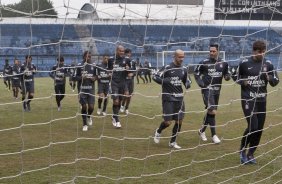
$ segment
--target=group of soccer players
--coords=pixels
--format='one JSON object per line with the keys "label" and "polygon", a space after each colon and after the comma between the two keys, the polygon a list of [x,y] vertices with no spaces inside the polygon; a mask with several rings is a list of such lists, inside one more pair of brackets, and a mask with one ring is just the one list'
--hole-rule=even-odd
{"label": "group of soccer players", "polygon": [[[217,144],[221,142],[216,133],[216,124],[215,117],[217,110],[223,78],[227,81],[232,78],[235,82],[241,85],[241,99],[242,108],[248,124],[241,141],[240,152],[240,160],[242,164],[255,164],[256,160],[254,156],[254,152],[259,144],[265,120],[267,88],[268,83],[272,86],[276,86],[279,82],[279,78],[270,61],[265,58],[266,46],[265,42],[260,40],[253,43],[253,55],[240,62],[236,72],[232,74],[229,69],[228,63],[219,57],[219,45],[215,44],[210,45],[210,54],[208,58],[200,62],[194,69],[194,75],[196,82],[201,89],[202,95],[206,110],[206,114],[204,118],[202,127],[199,129],[198,134],[203,141],[208,141],[205,132],[208,125],[210,126],[212,141]],[[79,95],[79,102],[81,106],[81,112],[83,124],[82,130],[87,131],[89,126],[93,124],[92,114],[94,110],[95,96],[95,81],[98,81],[98,105],[97,114],[106,115],[108,96],[112,97],[112,123],[114,127],[118,128],[122,127],[119,117],[119,112],[129,113],[128,109],[134,88],[134,77],[136,74],[136,64],[131,58],[131,49],[126,49],[121,45],[117,45],[114,57],[104,56],[102,62],[97,65],[91,62],[91,52],[87,51],[83,52],[83,61],[77,65],[73,65],[69,67],[64,64],[64,58],[61,56],[57,59],[58,63],[51,68],[50,76],[54,81],[54,86],[58,111],[61,111],[61,102],[64,98],[65,90],[66,76],[70,76],[70,83],[74,88],[76,81]],[[159,143],[161,139],[161,132],[174,122],[171,139],[168,146],[177,149],[182,149],[176,142],[177,134],[180,132],[185,110],[183,85],[188,90],[192,84],[189,76],[187,67],[183,66],[183,62],[185,57],[184,51],[179,49],[175,51],[173,61],[169,64],[163,67],[153,76],[153,80],[162,86],[162,98],[163,120],[155,131],[153,138],[155,143]],[[16,59],[12,67],[8,67],[7,61],[4,70],[4,76],[10,76],[12,80],[12,86],[14,96],[16,99],[20,88],[22,92],[23,107],[25,111],[30,111],[30,103],[34,93],[34,75],[36,71],[36,67],[31,63],[32,57],[27,54],[25,63],[20,66]],[[7,78],[4,77],[4,81],[8,88]]]}

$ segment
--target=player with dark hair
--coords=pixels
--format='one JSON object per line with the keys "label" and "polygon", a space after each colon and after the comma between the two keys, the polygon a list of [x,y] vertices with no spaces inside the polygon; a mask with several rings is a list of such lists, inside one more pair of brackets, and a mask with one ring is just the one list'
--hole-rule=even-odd
{"label": "player with dark hair", "polygon": [[66,77],[68,73],[66,65],[64,63],[64,58],[63,56],[59,56],[61,57],[57,58],[57,64],[52,67],[50,73],[49,72],[50,77],[54,80],[54,87],[56,96],[56,100],[58,111],[61,111],[61,102],[63,99],[65,95],[65,89]]}
{"label": "player with dark hair", "polygon": [[205,134],[205,131],[208,125],[210,125],[212,141],[217,144],[221,142],[217,135],[216,136],[216,131],[215,127],[216,125],[215,116],[217,112],[217,108],[221,89],[222,81],[223,77],[226,81],[230,80],[231,76],[229,69],[228,63],[221,58],[219,58],[219,49],[217,44],[214,44],[209,47],[210,52],[209,57],[200,62],[196,67],[194,72],[194,76],[198,85],[201,89],[203,99],[207,112],[204,118],[202,127],[198,132],[200,136],[203,141],[207,141],[207,138]]}
{"label": "player with dark hair", "polygon": [[[23,107],[24,111],[29,111],[31,110],[30,105],[31,100],[34,98],[34,76],[36,72],[36,68],[34,64],[32,62],[32,56],[30,55],[26,55],[25,58],[25,62],[21,65],[22,81],[22,88],[21,86],[22,91],[22,95]],[[27,94],[27,98],[26,100],[26,96]]]}
{"label": "player with dark hair", "polygon": [[[124,113],[129,114],[129,110],[128,110],[132,95],[132,94],[134,90],[134,75],[130,75],[132,74],[130,73],[131,74],[126,77],[124,98],[123,98],[120,110],[120,112],[126,112]],[[131,56],[132,52],[131,49],[125,49],[125,55],[129,60],[130,58],[131,64],[131,69],[133,70],[132,73],[135,69],[136,72],[135,62],[132,60],[131,61]]]}
{"label": "player with dark hair", "polygon": [[76,74],[76,80],[78,81],[79,101],[81,105],[81,111],[83,123],[83,131],[88,131],[88,125],[92,126],[93,122],[91,115],[93,113],[94,109],[95,97],[94,98],[95,85],[94,83],[97,78],[96,73],[96,69],[95,65],[91,62],[91,52],[89,51],[85,51],[83,55],[83,59],[82,63],[79,63],[77,67]]}
{"label": "player with dark hair", "polygon": [[71,87],[73,93],[75,91],[76,83],[75,77],[76,75],[76,63],[74,60],[70,65],[68,69],[69,80],[69,84]]}
{"label": "player with dark hair", "polygon": [[170,64],[163,67],[153,76],[153,80],[158,83],[162,85],[162,100],[163,116],[164,120],[156,130],[154,136],[154,142],[159,144],[161,134],[163,130],[167,128],[174,121],[175,123],[172,132],[171,141],[170,139],[169,145],[171,148],[180,149],[182,148],[176,143],[176,139],[178,132],[180,132],[185,110],[184,95],[182,87],[182,82],[186,89],[190,88],[191,80],[189,79],[188,72],[187,68],[183,67],[182,65],[185,56],[184,51],[179,49],[175,51],[174,60]]}
{"label": "player with dark hair", "polygon": [[[108,68],[108,60],[110,58],[106,55],[105,55],[101,64],[97,65],[97,69],[98,85],[98,94],[99,96],[98,101],[98,106],[97,113],[99,116],[102,112],[103,116],[106,116],[106,109],[107,107],[109,90],[111,78],[111,73],[107,70]],[[102,101],[103,103],[103,109],[102,106]]]}
{"label": "player with dark hair", "polygon": [[18,99],[18,94],[21,87],[21,68],[19,60],[15,59],[14,61],[14,65],[12,67],[12,75],[11,79],[12,81],[13,97],[16,99]]}
{"label": "player with dark hair", "polygon": [[6,90],[7,88],[10,92],[11,88],[11,80],[12,68],[9,64],[9,60],[7,59],[5,59],[5,63],[3,71],[4,83],[6,87]]}
{"label": "player with dark hair", "polygon": [[119,112],[125,89],[126,77],[131,76],[134,74],[130,71],[131,67],[131,62],[129,58],[125,57],[125,50],[123,46],[119,44],[116,48],[116,52],[114,57],[110,57],[108,63],[108,69],[112,71],[111,88],[113,103],[113,113],[112,120],[113,126],[117,128],[121,128],[121,124],[119,120]]}
{"label": "player with dark hair", "polygon": [[[240,151],[240,162],[243,164],[256,164],[256,160],[254,156],[254,153],[258,146],[260,141],[265,121],[266,115],[267,88],[268,83],[273,87],[279,83],[279,79],[277,73],[274,68],[270,60],[265,58],[266,45],[264,41],[259,40],[254,42],[252,47],[253,53],[252,57],[244,58],[237,68],[237,72],[234,78],[237,83],[241,85],[241,104],[245,117],[247,121],[247,127],[244,132],[243,136],[241,140]],[[248,149],[248,153],[246,152]]]}

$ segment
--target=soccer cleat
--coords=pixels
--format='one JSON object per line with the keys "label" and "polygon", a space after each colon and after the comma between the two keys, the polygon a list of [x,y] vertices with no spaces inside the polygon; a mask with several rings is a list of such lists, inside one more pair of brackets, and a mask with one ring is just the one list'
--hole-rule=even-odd
{"label": "soccer cleat", "polygon": [[120,122],[116,122],[116,128],[121,128],[121,123]]}
{"label": "soccer cleat", "polygon": [[127,108],[125,111],[126,116],[127,115],[129,114],[129,110]]}
{"label": "soccer cleat", "polygon": [[58,111],[61,111],[62,110],[60,105],[58,108]]}
{"label": "soccer cleat", "polygon": [[246,155],[245,151],[240,151],[240,160],[241,164],[247,164],[248,160],[248,159]]}
{"label": "soccer cleat", "polygon": [[88,126],[86,125],[84,125],[82,131],[88,131]]}
{"label": "soccer cleat", "polygon": [[203,141],[207,141],[207,136],[206,138],[205,132],[201,132],[199,129],[198,133],[200,137],[202,140]]}
{"label": "soccer cleat", "polygon": [[122,114],[125,110],[125,107],[123,106],[120,107],[120,111]]}
{"label": "soccer cleat", "polygon": [[93,123],[92,117],[87,117],[87,123],[90,127]]}
{"label": "soccer cleat", "polygon": [[171,142],[173,143],[169,142],[169,147],[177,149],[181,149],[181,147],[175,142]]}
{"label": "soccer cleat", "polygon": [[250,164],[257,164],[256,160],[253,155],[248,155],[247,158],[247,163]]}
{"label": "soccer cleat", "polygon": [[112,123],[114,127],[117,127],[117,123],[114,117],[112,117]]}
{"label": "soccer cleat", "polygon": [[101,114],[101,110],[102,109],[98,108],[97,113],[99,116]]}
{"label": "soccer cleat", "polygon": [[108,115],[107,114],[107,113],[103,111],[102,114],[104,116]]}
{"label": "soccer cleat", "polygon": [[73,92],[75,92],[74,88],[72,91]]}
{"label": "soccer cleat", "polygon": [[160,138],[161,134],[157,132],[158,129],[155,130],[154,139],[154,141],[157,145],[160,141]]}
{"label": "soccer cleat", "polygon": [[217,135],[215,135],[212,137],[212,141],[216,144],[219,144],[221,142],[219,138],[218,139]]}

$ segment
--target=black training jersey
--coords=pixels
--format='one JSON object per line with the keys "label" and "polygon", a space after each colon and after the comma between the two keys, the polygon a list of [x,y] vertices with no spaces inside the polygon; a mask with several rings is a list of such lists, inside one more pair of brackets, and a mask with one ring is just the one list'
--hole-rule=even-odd
{"label": "black training jersey", "polygon": [[36,68],[34,64],[33,63],[29,63],[25,62],[25,63],[21,65],[21,72],[23,76],[23,81],[26,82],[34,82],[34,76],[36,72]]}
{"label": "black training jersey", "polygon": [[125,80],[128,75],[128,73],[132,72],[130,71],[127,71],[127,67],[130,70],[131,66],[131,62],[129,58],[127,57],[110,57],[108,61],[108,69],[111,70],[112,70],[112,81],[117,82],[115,83],[125,82]]}
{"label": "black training jersey", "polygon": [[108,64],[100,63],[102,64],[97,65],[97,71],[96,71],[98,78],[98,82],[101,83],[110,83],[111,75],[110,77],[110,72],[108,70]]}
{"label": "black training jersey", "polygon": [[8,65],[4,65],[4,68],[3,73],[4,77],[9,76],[12,74],[12,66]]}
{"label": "black training jersey", "polygon": [[220,58],[217,60],[211,58],[207,58],[199,63],[196,67],[194,71],[194,76],[197,83],[201,88],[209,88],[214,90],[220,93],[221,86],[223,77],[227,80],[229,80],[231,75],[229,69],[228,63],[224,61],[224,60]]}
{"label": "black training jersey", "polygon": [[76,70],[76,79],[78,82],[79,93],[80,92],[89,92],[93,93],[95,89],[94,82],[95,81],[97,76],[96,75],[96,69],[95,64],[85,62],[83,63],[79,63]]}
{"label": "black training jersey", "polygon": [[188,77],[188,71],[186,67],[175,65],[172,61],[172,63],[163,67],[153,76],[153,80],[158,83],[162,85],[162,99],[165,101],[182,101],[184,96],[182,87],[182,83],[187,87],[185,88],[189,88],[188,85],[190,86],[191,81]]}
{"label": "black training jersey", "polygon": [[75,64],[71,64],[70,66],[69,64],[68,70],[68,74],[71,80],[74,78],[75,78],[76,74],[76,65]]}
{"label": "black training jersey", "polygon": [[15,80],[20,80],[21,76],[21,69],[20,65],[18,65],[14,64],[12,67],[12,80],[17,81]]}
{"label": "black training jersey", "polygon": [[68,73],[66,65],[54,65],[51,69],[51,70],[49,74],[52,79],[54,79],[55,86],[56,85],[61,85],[65,84],[66,80],[66,77]]}
{"label": "black training jersey", "polygon": [[237,83],[241,85],[241,98],[244,99],[252,99],[258,101],[264,101],[266,100],[267,92],[267,85],[269,82],[271,86],[275,86],[279,83],[279,79],[276,71],[275,71],[273,66],[270,60],[264,59],[261,61],[257,61],[253,60],[253,57],[250,57],[245,59],[238,65],[237,72],[235,76],[236,80]]}

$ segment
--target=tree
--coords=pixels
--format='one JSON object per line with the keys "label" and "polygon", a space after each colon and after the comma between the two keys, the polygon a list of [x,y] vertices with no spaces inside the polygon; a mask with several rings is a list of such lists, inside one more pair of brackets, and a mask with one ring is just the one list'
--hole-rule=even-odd
{"label": "tree", "polygon": [[30,16],[31,13],[33,13],[32,17],[36,17],[40,18],[44,17],[44,18],[48,17],[53,18],[57,18],[57,13],[54,9],[53,4],[50,0],[21,0],[21,2],[13,4],[8,4],[10,5],[0,7],[1,9],[2,18],[3,17],[23,17]]}

